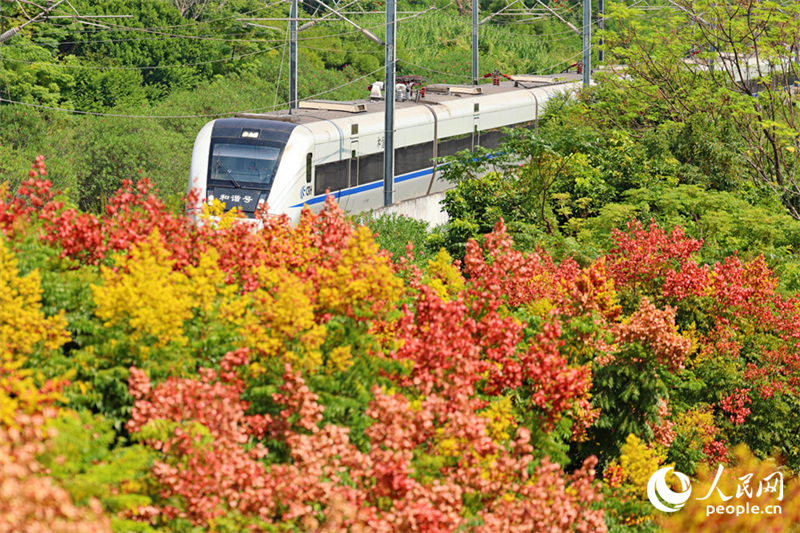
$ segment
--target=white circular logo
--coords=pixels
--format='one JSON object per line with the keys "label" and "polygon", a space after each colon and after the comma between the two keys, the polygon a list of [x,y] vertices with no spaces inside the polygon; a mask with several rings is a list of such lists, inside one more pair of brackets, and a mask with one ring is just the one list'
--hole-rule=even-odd
{"label": "white circular logo", "polygon": [[[689,498],[692,490],[689,478],[684,474],[674,470],[675,475],[680,481],[684,492],[673,492],[666,482],[666,476],[673,467],[664,467],[657,471],[650,477],[647,488],[647,494],[650,501],[656,508],[664,512],[675,512],[684,506],[684,505]],[[670,506],[665,505],[662,501],[670,505]]]}

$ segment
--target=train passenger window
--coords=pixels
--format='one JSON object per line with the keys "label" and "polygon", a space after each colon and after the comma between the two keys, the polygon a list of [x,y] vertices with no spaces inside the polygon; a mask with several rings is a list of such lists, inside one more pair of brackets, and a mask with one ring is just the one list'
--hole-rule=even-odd
{"label": "train passenger window", "polygon": [[308,153],[306,157],[306,183],[311,183],[312,179],[312,163],[313,157],[312,153]]}
{"label": "train passenger window", "polygon": [[480,132],[480,141],[479,145],[485,148],[493,149],[499,147],[501,141],[504,137],[503,131],[500,129],[493,129]]}
{"label": "train passenger window", "polygon": [[395,152],[395,174],[400,175],[422,169],[428,168],[432,166],[431,158],[433,157],[433,142],[427,142],[405,147],[397,148]]}
{"label": "train passenger window", "polygon": [[360,185],[384,179],[384,156],[383,152],[379,152],[379,153],[362,156],[359,160],[358,184]]}
{"label": "train passenger window", "polygon": [[458,151],[468,150],[472,149],[472,133],[467,133],[467,134],[440,139],[438,145],[438,156],[442,157],[455,155]]}
{"label": "train passenger window", "polygon": [[315,191],[322,193],[327,190],[334,192],[349,187],[349,168],[350,160],[346,159],[342,161],[338,161],[317,166],[315,172]]}

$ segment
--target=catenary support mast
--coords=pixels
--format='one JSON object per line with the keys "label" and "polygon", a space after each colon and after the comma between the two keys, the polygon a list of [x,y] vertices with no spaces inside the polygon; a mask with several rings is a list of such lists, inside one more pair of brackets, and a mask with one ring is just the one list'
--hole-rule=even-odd
{"label": "catenary support mast", "polygon": [[394,147],[393,136],[394,130],[396,55],[396,0],[387,0],[386,4],[385,71],[384,89],[385,93],[385,118],[384,173],[384,205],[391,205],[394,201]]}
{"label": "catenary support mast", "polygon": [[591,0],[584,0],[583,7],[583,83],[586,87],[590,84],[591,74]]}

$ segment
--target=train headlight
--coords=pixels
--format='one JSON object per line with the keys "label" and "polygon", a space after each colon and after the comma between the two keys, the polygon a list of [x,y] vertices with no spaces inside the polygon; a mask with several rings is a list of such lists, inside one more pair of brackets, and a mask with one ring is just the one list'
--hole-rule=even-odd
{"label": "train headlight", "polygon": [[260,193],[258,202],[256,210],[260,210],[265,205],[268,197],[268,191],[264,191]]}

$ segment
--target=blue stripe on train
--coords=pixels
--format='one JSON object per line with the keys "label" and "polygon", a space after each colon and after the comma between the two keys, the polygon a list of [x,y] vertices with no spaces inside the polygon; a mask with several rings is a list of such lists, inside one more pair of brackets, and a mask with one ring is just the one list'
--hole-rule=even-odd
{"label": "blue stripe on train", "polygon": [[[383,181],[380,180],[352,188],[336,191],[330,194],[337,200],[344,197],[383,187]],[[432,174],[432,168],[428,168],[400,176],[395,178],[395,183],[399,183]],[[323,194],[297,204],[291,206],[291,208],[297,208],[306,205],[312,205],[324,202],[327,196]]]}

